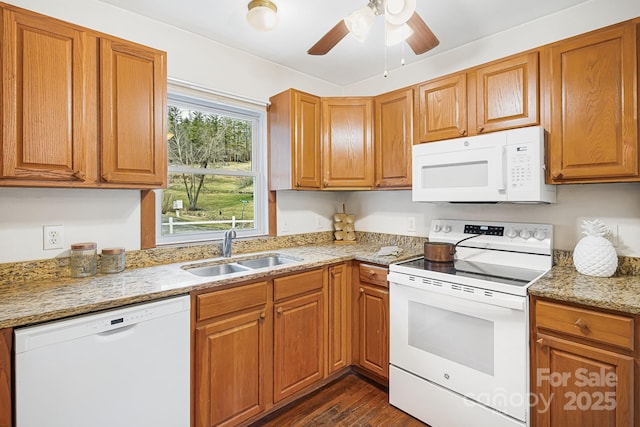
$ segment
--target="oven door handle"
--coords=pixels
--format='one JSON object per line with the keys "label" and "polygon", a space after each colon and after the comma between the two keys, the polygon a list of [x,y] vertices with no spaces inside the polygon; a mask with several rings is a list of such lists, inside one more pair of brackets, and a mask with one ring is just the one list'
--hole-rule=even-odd
{"label": "oven door handle", "polygon": [[[391,274],[387,277],[393,290],[393,285],[403,286],[408,287],[426,292],[431,292],[477,302],[520,311],[524,311],[526,301],[526,297],[522,297],[500,293],[501,292],[490,291],[490,296],[485,294],[485,289],[476,288],[474,294],[463,290],[456,290],[449,287],[423,284],[418,284],[407,279],[399,277],[396,275]],[[414,279],[419,280],[419,278]]]}

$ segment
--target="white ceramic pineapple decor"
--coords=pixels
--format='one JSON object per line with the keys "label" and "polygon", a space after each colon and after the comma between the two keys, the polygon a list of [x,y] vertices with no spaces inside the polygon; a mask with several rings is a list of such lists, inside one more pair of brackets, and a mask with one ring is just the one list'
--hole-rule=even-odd
{"label": "white ceramic pineapple decor", "polygon": [[605,236],[609,231],[607,226],[600,219],[591,220],[584,220],[582,226],[584,237],[578,242],[574,250],[573,255],[574,266],[579,273],[586,275],[600,277],[610,277],[615,273],[618,263],[617,253],[612,243]]}

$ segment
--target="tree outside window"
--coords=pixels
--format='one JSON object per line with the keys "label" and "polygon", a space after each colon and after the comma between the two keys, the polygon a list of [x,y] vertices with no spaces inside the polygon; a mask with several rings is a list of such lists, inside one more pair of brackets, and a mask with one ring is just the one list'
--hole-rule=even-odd
{"label": "tree outside window", "polygon": [[266,176],[264,164],[265,153],[264,132],[259,120],[265,116],[255,112],[249,112],[230,107],[185,97],[170,95],[167,109],[168,149],[168,187],[161,194],[158,242],[200,240],[220,237],[223,232],[232,228],[249,235],[263,234],[266,222]]}

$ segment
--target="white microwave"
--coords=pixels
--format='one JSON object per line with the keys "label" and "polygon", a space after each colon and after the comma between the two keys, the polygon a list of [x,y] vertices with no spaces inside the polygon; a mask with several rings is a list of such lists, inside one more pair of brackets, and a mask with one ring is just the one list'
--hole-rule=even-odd
{"label": "white microwave", "polygon": [[412,149],[413,172],[412,201],[435,202],[503,202],[556,203],[556,186],[545,184],[545,131],[540,125],[468,137],[414,145]]}

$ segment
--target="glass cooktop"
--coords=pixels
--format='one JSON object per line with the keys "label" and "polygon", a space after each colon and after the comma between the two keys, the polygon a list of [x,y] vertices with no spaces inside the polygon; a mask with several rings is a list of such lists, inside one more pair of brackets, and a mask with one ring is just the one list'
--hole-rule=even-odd
{"label": "glass cooktop", "polygon": [[473,262],[462,260],[456,260],[453,262],[434,262],[428,261],[422,258],[397,263],[396,265],[418,270],[414,274],[423,277],[429,277],[427,272],[430,271],[464,277],[516,286],[524,287],[545,272],[544,271],[477,262]]}

